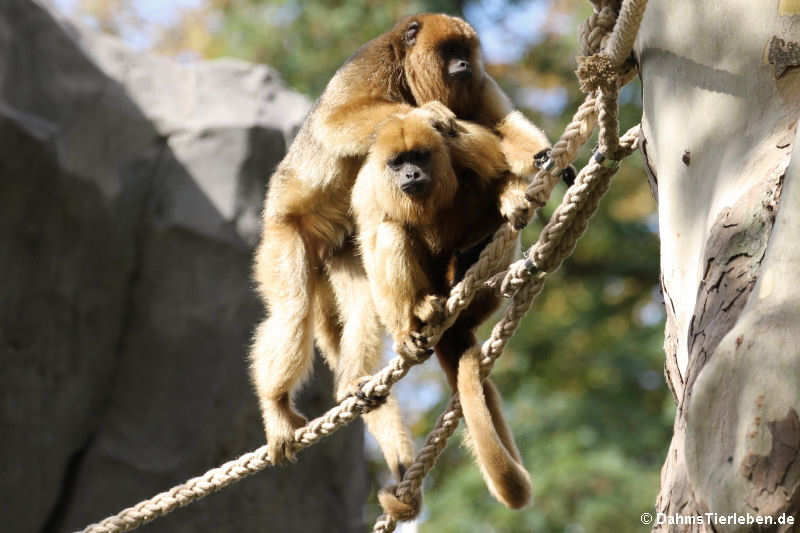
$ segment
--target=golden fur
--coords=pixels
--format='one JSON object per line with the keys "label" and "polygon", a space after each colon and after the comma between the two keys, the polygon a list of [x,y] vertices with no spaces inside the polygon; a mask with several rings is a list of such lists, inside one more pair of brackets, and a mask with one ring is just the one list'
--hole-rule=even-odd
{"label": "golden fur", "polygon": [[[375,126],[394,114],[407,112],[438,99],[464,118],[469,118],[497,130],[506,146],[523,148],[506,157],[519,156],[515,163],[525,173],[533,170],[533,155],[548,144],[543,134],[529,123],[505,120],[514,113],[507,98],[484,71],[474,30],[465,21],[448,15],[424,14],[404,19],[391,30],[361,47],[335,74],[300,129],[289,150],[271,178],[263,216],[262,238],[256,254],[254,276],[260,293],[269,310],[269,317],[258,326],[250,353],[252,379],[258,395],[271,459],[277,462],[293,457],[288,444],[295,430],[306,421],[293,407],[293,395],[311,371],[314,339],[337,377],[336,396],[340,399],[350,392],[356,379],[375,370],[381,358],[380,326],[371,299],[358,297],[369,294],[367,279],[348,241],[355,227],[348,209],[352,185],[371,144]],[[377,439],[392,471],[397,475],[412,458],[411,440],[392,399],[387,404],[364,416],[368,427]],[[468,52],[472,75],[467,79],[449,77],[444,67],[451,47]],[[431,119],[446,128],[447,118],[430,109]]]}

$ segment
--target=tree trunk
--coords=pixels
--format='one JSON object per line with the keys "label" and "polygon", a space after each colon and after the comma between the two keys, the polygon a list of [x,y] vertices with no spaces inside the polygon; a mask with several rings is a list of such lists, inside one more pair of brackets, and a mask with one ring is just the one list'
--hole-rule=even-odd
{"label": "tree trunk", "polygon": [[[643,150],[658,199],[661,243],[661,279],[667,313],[665,374],[677,402],[673,437],[663,469],[654,531],[756,531],[756,525],[726,523],[728,515],[772,517],[775,523],[758,531],[794,531],[798,526],[777,523],[783,513],[800,522],[800,302],[800,243],[796,236],[800,223],[800,154],[792,154],[800,101],[800,4],[797,0],[650,0],[636,44],[643,84]],[[704,513],[726,515],[716,519]]]}

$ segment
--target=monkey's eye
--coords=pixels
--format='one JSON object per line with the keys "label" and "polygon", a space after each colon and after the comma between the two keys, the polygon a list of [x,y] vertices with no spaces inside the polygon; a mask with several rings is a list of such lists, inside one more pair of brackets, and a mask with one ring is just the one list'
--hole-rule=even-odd
{"label": "monkey's eye", "polygon": [[399,170],[403,163],[403,159],[400,154],[391,158],[387,161],[387,166],[393,170],[397,171],[398,170]]}
{"label": "monkey's eye", "polygon": [[443,57],[450,59],[469,59],[471,55],[470,47],[464,43],[459,41],[449,40],[442,44],[440,49]]}
{"label": "monkey's eye", "polygon": [[417,150],[413,152],[413,157],[415,161],[419,164],[423,164],[427,163],[430,159],[431,153],[430,151],[422,150]]}
{"label": "monkey's eye", "polygon": [[405,41],[409,46],[414,44],[421,24],[417,21],[412,21],[407,27],[405,34]]}

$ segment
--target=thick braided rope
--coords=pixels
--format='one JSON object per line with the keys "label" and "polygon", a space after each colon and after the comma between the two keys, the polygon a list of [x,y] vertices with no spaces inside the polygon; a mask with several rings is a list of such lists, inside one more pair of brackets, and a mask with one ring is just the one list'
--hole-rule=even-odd
{"label": "thick braided rope", "polygon": [[612,6],[607,4],[600,6],[596,5],[594,11],[586,21],[579,26],[579,39],[581,47],[581,51],[584,56],[591,55],[600,51],[608,34],[613,30],[617,17],[616,13]]}
{"label": "thick braided rope", "polygon": [[604,52],[611,60],[614,65],[618,66],[627,60],[630,54],[647,5],[647,0],[625,0],[622,5],[613,30],[604,48]]}
{"label": "thick braided rope", "polygon": [[[453,395],[445,409],[439,417],[432,431],[428,434],[422,448],[415,458],[413,463],[395,489],[396,495],[405,502],[412,502],[420,492],[421,482],[433,466],[458,426],[462,413],[460,404],[457,397]],[[395,518],[387,514],[383,514],[378,517],[373,527],[373,532],[380,533],[389,533],[395,530],[397,522]]]}
{"label": "thick braided rope", "polygon": [[[540,234],[536,243],[529,248],[526,254],[527,259],[517,261],[510,266],[501,285],[501,291],[509,297],[526,285],[531,278],[538,278],[541,273],[549,273],[557,269],[566,257],[570,255],[579,237],[584,232],[590,218],[607,188],[611,177],[617,170],[616,166],[606,168],[593,157],[589,164],[581,170],[574,185],[568,189],[562,201]],[[638,148],[640,129],[638,125],[627,131],[619,141],[622,156],[625,157]]]}
{"label": "thick braided rope", "polygon": [[[588,95],[585,100],[578,108],[559,139],[551,149],[550,158],[553,162],[554,169],[563,169],[573,162],[579,149],[588,139],[591,134],[596,123],[597,115],[597,101],[593,95]],[[547,203],[554,187],[561,179],[560,172],[542,169],[537,173],[526,191],[526,196],[536,209]]]}
{"label": "thick braided rope", "polygon": [[[233,460],[124,510],[84,529],[82,533],[113,533],[131,530],[222,489],[273,464],[264,445]],[[394,357],[388,365],[361,385],[362,399],[355,395],[349,396],[328,411],[295,432],[293,449],[297,451],[312,445],[348,424],[359,415],[371,411],[379,402],[374,401],[387,396],[392,385],[404,377],[415,363],[401,357]]]}

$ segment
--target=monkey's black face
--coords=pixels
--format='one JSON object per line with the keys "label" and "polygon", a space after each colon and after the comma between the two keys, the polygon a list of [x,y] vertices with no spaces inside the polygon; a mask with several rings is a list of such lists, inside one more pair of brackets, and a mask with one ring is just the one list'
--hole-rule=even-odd
{"label": "monkey's black face", "polygon": [[443,42],[440,48],[440,52],[445,62],[447,76],[450,80],[462,82],[467,82],[471,80],[473,74],[472,57],[471,47],[465,42],[459,39]]}
{"label": "monkey's black face", "polygon": [[429,192],[432,180],[430,170],[430,152],[421,150],[411,150],[413,151],[402,152],[390,158],[387,164],[390,174],[401,191],[413,198],[423,197]]}

